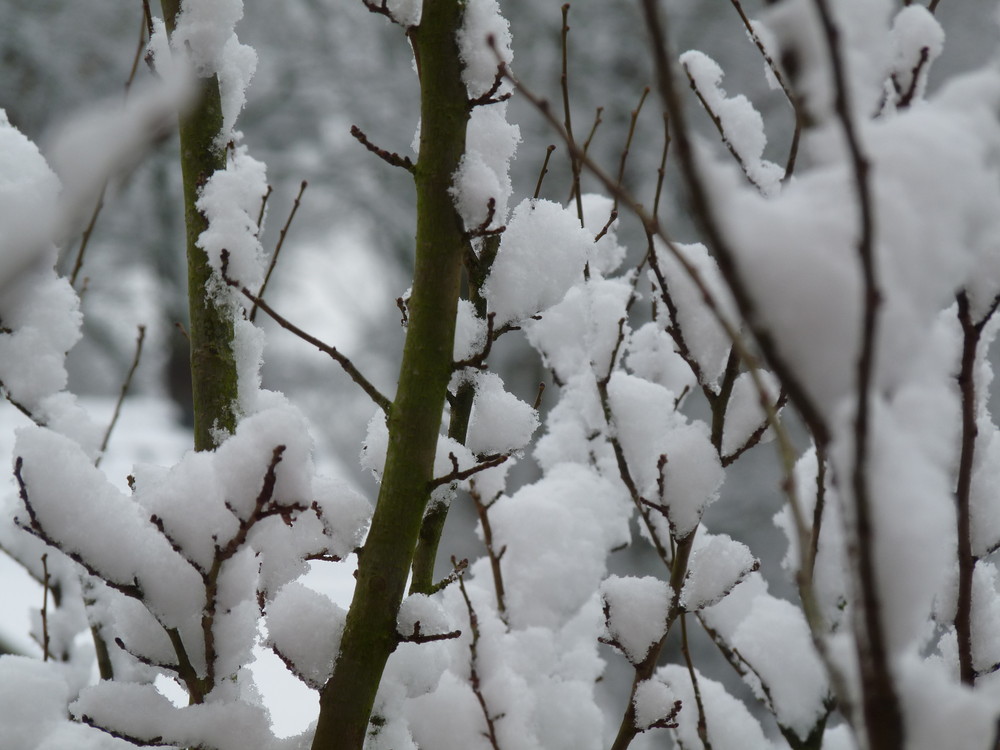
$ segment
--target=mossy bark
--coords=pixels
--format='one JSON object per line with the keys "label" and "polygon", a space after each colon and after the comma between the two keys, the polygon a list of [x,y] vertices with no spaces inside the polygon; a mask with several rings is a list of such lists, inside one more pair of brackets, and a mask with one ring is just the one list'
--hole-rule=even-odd
{"label": "mossy bark", "polygon": [[[236,423],[237,373],[233,344],[234,333],[232,312],[214,302],[206,291],[212,272],[205,252],[196,244],[209,222],[195,206],[201,189],[212,174],[226,166],[225,147],[218,142],[223,122],[218,78],[213,76],[198,80],[196,97],[190,109],[181,117],[179,131],[185,214],[188,273],[189,319],[188,337],[190,342],[192,391],[194,418],[194,446],[196,450],[210,450],[216,447],[218,435],[234,432]],[[180,9],[180,0],[161,0],[168,34],[173,34]]]}
{"label": "mossy bark", "polygon": [[312,750],[361,750],[384,667],[398,640],[396,622],[428,498],[439,429],[451,371],[455,323],[461,280],[465,237],[449,189],[464,150],[468,108],[456,38],[464,7],[462,0],[425,0],[420,27],[410,33],[421,68],[421,151],[414,171],[417,191],[417,224],[415,268],[409,307],[409,320],[396,396],[389,420],[389,444],[379,497],[367,540],[360,556],[356,587],[332,677],[321,691],[319,717]]}

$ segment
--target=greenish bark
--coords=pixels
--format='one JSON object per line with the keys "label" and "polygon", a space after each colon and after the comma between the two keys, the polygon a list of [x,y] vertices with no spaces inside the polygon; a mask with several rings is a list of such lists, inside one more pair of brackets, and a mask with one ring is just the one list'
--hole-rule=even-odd
{"label": "greenish bark", "polygon": [[[449,505],[443,504],[428,510],[423,520],[412,567],[410,593],[432,594],[435,583],[434,568],[439,545],[449,510]],[[467,274],[468,296],[474,305],[477,315],[482,319],[487,318],[487,303],[481,292],[499,248],[500,235],[493,235],[484,239],[478,260],[466,267]],[[465,445],[475,392],[474,386],[467,380],[459,385],[452,401],[448,436]],[[472,257],[470,253],[465,254],[467,260]]]}
{"label": "greenish bark", "polygon": [[[423,519],[413,560],[410,593],[432,594],[435,582],[434,570],[439,544],[450,507],[449,503],[440,503],[428,509]],[[470,416],[475,393],[474,386],[466,381],[459,386],[452,402],[448,436],[460,443],[465,444]]]}
{"label": "greenish bark", "polygon": [[[226,167],[225,152],[218,142],[223,122],[218,78],[214,76],[198,80],[196,97],[189,111],[181,117],[179,128],[185,214],[188,271],[189,329],[193,410],[194,414],[194,446],[196,450],[210,450],[216,447],[219,432],[234,432],[236,423],[237,374],[233,345],[234,334],[232,313],[214,302],[205,291],[212,274],[206,253],[197,246],[198,239],[209,223],[196,207],[200,191],[213,172]],[[180,9],[180,0],[161,0],[168,34],[173,34]]]}
{"label": "greenish bark", "polygon": [[395,626],[428,498],[439,428],[451,370],[456,311],[460,291],[464,242],[463,227],[448,191],[464,150],[468,109],[456,39],[464,6],[463,0],[426,0],[421,25],[410,34],[421,67],[421,151],[414,172],[417,191],[416,256],[408,327],[396,396],[389,420],[389,445],[378,502],[359,563],[355,593],[347,619],[333,675],[321,691],[319,716],[312,750],[361,750],[385,663],[399,641]]}

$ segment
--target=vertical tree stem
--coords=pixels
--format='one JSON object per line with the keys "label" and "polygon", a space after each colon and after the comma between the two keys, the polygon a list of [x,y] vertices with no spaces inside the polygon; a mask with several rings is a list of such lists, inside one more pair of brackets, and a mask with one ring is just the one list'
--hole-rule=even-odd
{"label": "vertical tree stem", "polygon": [[[411,593],[431,593],[434,585],[434,565],[440,540],[449,510],[449,505],[444,503],[429,510],[423,520],[412,568]],[[500,235],[493,235],[483,239],[477,263],[467,265],[467,293],[480,319],[486,319],[488,313],[486,300],[482,295],[482,290],[499,249]],[[465,445],[475,394],[474,385],[468,380],[464,380],[458,387],[452,400],[448,436]],[[499,596],[498,607],[503,610],[503,599]],[[494,566],[494,576],[500,571]],[[477,512],[480,506],[476,501]]]}
{"label": "vertical tree stem", "polygon": [[319,716],[312,750],[361,750],[385,663],[397,644],[396,621],[427,501],[446,390],[451,375],[455,320],[460,289],[464,246],[463,226],[448,191],[464,150],[468,109],[456,38],[465,4],[460,0],[427,0],[420,25],[410,36],[420,63],[421,91],[421,151],[414,171],[417,190],[416,258],[408,326],[397,392],[389,422],[389,445],[379,498],[359,564],[357,583],[332,677],[321,691]]}
{"label": "vertical tree stem", "polygon": [[[233,321],[231,313],[208,296],[205,289],[213,273],[205,251],[197,246],[198,238],[208,225],[207,218],[195,208],[201,188],[215,171],[226,168],[225,151],[218,142],[223,122],[218,78],[214,76],[198,80],[197,94],[192,108],[181,118],[179,127],[187,244],[189,313],[190,317],[189,332],[194,415],[194,446],[197,451],[215,448],[220,431],[233,432],[236,424],[237,373],[233,347]],[[180,11],[181,0],[161,0],[168,33],[173,34]]]}

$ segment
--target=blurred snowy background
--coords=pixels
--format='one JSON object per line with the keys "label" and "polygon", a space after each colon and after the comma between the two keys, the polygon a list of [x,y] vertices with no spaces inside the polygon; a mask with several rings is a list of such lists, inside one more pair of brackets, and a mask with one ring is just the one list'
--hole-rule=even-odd
{"label": "blurred snowy background", "polygon": [[[408,286],[414,218],[410,178],[369,155],[348,133],[353,124],[387,150],[408,154],[417,122],[417,94],[408,45],[397,27],[368,12],[359,0],[246,0],[240,38],[255,48],[260,60],[239,125],[252,155],[266,162],[272,187],[263,246],[272,250],[303,179],[309,182],[267,296],[280,313],[348,354],[379,388],[391,395],[403,334],[395,300]],[[108,419],[133,356],[137,325],[148,329],[144,356],[102,468],[123,486],[134,462],[173,464],[188,447],[185,339],[175,324],[185,324],[183,236],[176,138],[170,138],[108,195],[86,255],[85,338],[70,355],[71,386],[99,419]],[[82,110],[120,100],[139,41],[142,5],[114,0],[4,0],[0,5],[0,109],[43,150],[54,129]],[[591,153],[615,171],[631,114],[651,76],[637,2],[575,2],[570,12],[570,80],[575,131],[583,138],[603,106]],[[346,478],[373,500],[377,490],[356,459],[373,408],[329,358],[260,317],[268,333],[263,385],[286,392],[311,420],[318,464],[325,472]],[[761,61],[727,0],[668,0],[676,51],[700,48],[724,66],[726,90],[747,95],[764,115],[771,141],[766,157],[784,163],[793,117],[781,94],[768,90]],[[784,542],[770,521],[782,502],[766,446],[735,466],[707,520],[714,530],[746,542],[772,572],[784,553]],[[533,90],[555,101],[559,99],[561,0],[509,0],[500,3],[514,31],[515,71]],[[979,3],[942,2],[937,14],[948,36],[931,81],[981,64],[999,33]],[[23,654],[39,651],[26,637],[29,609],[41,605],[42,591],[6,559],[0,561],[0,640]],[[525,101],[514,98],[508,119],[520,125],[523,140],[512,171],[516,198],[531,194],[552,133]],[[625,181],[640,198],[651,201],[662,136],[659,108],[651,97],[639,120]],[[273,698],[280,732],[300,731],[316,710],[309,694],[272,659],[261,667],[261,685]],[[528,402],[546,375],[510,335],[502,340],[492,358],[510,388]],[[442,558],[479,556],[472,511],[457,503],[441,550]],[[679,240],[694,240],[681,196],[670,186],[663,206],[665,221]],[[555,151],[542,195],[563,202],[571,185],[563,148]],[[9,456],[14,430],[24,419],[13,407],[0,403],[0,455]],[[319,574],[314,582],[347,605],[352,579],[341,569],[337,576]],[[636,222],[624,215],[618,232],[637,262],[646,246]],[[643,569],[643,549],[620,552],[622,569]],[[79,240],[63,249],[62,269],[72,268]],[[709,138],[713,133],[707,116],[692,118]],[[747,12],[756,15],[763,3],[747,0]],[[531,473],[530,459],[517,470]],[[139,81],[149,74],[140,62]]]}

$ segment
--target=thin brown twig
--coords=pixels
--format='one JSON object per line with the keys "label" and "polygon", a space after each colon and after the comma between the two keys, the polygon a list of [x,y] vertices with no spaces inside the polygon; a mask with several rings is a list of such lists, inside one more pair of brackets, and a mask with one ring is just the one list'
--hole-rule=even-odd
{"label": "thin brown twig", "polygon": [[[257,298],[263,298],[268,284],[277,262],[280,253],[284,245],[287,234],[291,225],[300,206],[302,197],[308,185],[307,180],[302,180],[300,187],[285,223],[279,233],[279,238],[271,257],[261,286],[257,294]],[[254,302],[248,316],[250,321],[254,323],[259,305]],[[268,190],[263,199],[261,209],[261,216],[263,215],[264,207],[272,189],[268,185]]]}
{"label": "thin brown twig", "polygon": [[893,73],[890,79],[894,89],[898,96],[896,103],[896,107],[900,109],[904,109],[910,106],[916,94],[920,80],[920,76],[923,70],[928,63],[930,50],[926,45],[921,48],[918,61],[911,71],[911,79],[905,92],[899,82],[897,73]]}
{"label": "thin brown twig", "polygon": [[657,177],[652,210],[652,217],[654,222],[658,223],[659,211],[663,187],[665,180],[666,163],[668,156],[671,139],[670,119],[668,111],[664,111],[662,114],[664,133],[663,146],[660,161],[657,170]]}
{"label": "thin brown twig", "polygon": [[41,616],[43,647],[43,661],[47,662],[50,658],[50,638],[48,626],[48,605],[50,585],[50,576],[47,564],[48,554],[44,553],[41,557],[41,561],[43,569],[43,601],[40,616]]}
{"label": "thin brown twig", "polygon": [[[604,108],[603,106],[598,106],[595,111],[595,117],[588,135],[583,144],[582,150],[585,154],[589,152],[589,149],[595,135],[599,127],[603,122],[602,116]],[[569,197],[572,199],[573,195]]]}
{"label": "thin brown twig", "polygon": [[511,92],[506,92],[497,97],[497,94],[503,82],[502,66],[498,64],[498,69],[493,83],[489,89],[481,95],[468,101],[468,106],[470,109],[481,106],[487,106],[504,102],[511,98]]}
{"label": "thin brown twig", "polygon": [[262,197],[261,203],[256,222],[257,230],[255,234],[259,237],[262,226],[266,208],[269,199],[273,192],[273,185],[268,184],[267,189]]}
{"label": "thin brown twig", "polygon": [[954,622],[957,640],[960,680],[967,685],[974,685],[976,677],[973,659],[972,638],[973,582],[977,559],[972,546],[971,490],[976,442],[978,434],[977,417],[978,410],[975,373],[981,329],[973,323],[968,295],[963,291],[957,295],[958,318],[963,334],[963,345],[958,383],[961,396],[962,434],[959,468],[955,494],[957,515],[958,592]]}
{"label": "thin brown twig", "polygon": [[426,634],[422,632],[420,621],[415,621],[412,634],[399,635],[398,639],[400,643],[409,643],[420,644],[438,641],[455,639],[461,637],[463,631],[457,630],[435,634]]}
{"label": "thin brown twig", "polygon": [[[643,90],[636,108],[632,110],[630,117],[630,123],[625,144],[620,157],[619,169],[617,177],[617,182],[624,185],[624,178],[627,161],[634,136],[639,115],[646,100],[650,92],[650,88],[647,85]],[[618,200],[616,196],[614,199],[614,211],[617,212],[618,206]]]}
{"label": "thin brown twig", "polygon": [[143,9],[143,16],[140,20],[139,38],[130,71],[129,75],[124,85],[125,96],[127,97],[137,72],[146,44],[146,40],[147,26],[145,16],[145,9]]}
{"label": "thin brown twig", "polygon": [[561,7],[562,15],[561,46],[562,55],[561,86],[564,116],[564,126],[568,139],[572,180],[571,198],[575,197],[577,212],[581,227],[585,226],[580,185],[581,170],[580,160],[573,135],[568,77],[568,37],[570,29],[568,18],[570,3],[566,3]]}
{"label": "thin brown twig", "polygon": [[357,125],[351,125],[350,134],[364,146],[369,151],[377,156],[390,165],[404,169],[409,172],[414,173],[415,165],[409,157],[404,157],[394,152],[390,152],[377,146],[370,141],[365,133]]}
{"label": "thin brown twig", "polygon": [[618,218],[618,212],[616,208],[613,208],[606,223],[599,232],[595,235],[594,240],[595,243],[599,242],[607,233]]}
{"label": "thin brown twig", "polygon": [[501,465],[512,457],[512,454],[500,454],[484,457],[473,467],[459,471],[457,458],[453,452],[448,455],[454,468],[450,473],[433,479],[429,484],[429,490],[455,482],[462,481],[486,470]]}
{"label": "thin brown twig", "polygon": [[506,550],[506,546],[497,551],[494,545],[493,539],[492,528],[489,517],[489,511],[498,500],[499,496],[488,503],[484,502],[482,496],[478,491],[473,479],[469,494],[474,504],[483,532],[483,541],[491,567],[498,614],[503,622],[507,623],[505,587],[502,573],[501,562]]}
{"label": "thin brown twig", "polygon": [[107,188],[107,181],[102,186],[96,205],[91,214],[89,221],[82,234],[80,244],[77,251],[74,265],[69,277],[69,282],[71,286],[75,287],[77,279],[83,265],[86,252],[88,247],[98,219],[104,206],[104,199]]}
{"label": "thin brown twig", "polygon": [[[488,739],[493,750],[501,750],[494,723],[504,715],[494,716],[490,711],[481,687],[481,683],[478,671],[478,646],[480,635],[477,615],[464,584],[464,579],[460,575],[458,582],[463,599],[466,605],[470,624],[471,638],[469,647],[470,655],[470,671],[469,682],[481,710],[486,726],[485,735]],[[458,564],[455,557],[451,558],[453,566],[457,568]]]}
{"label": "thin brown twig", "polygon": [[486,369],[486,362],[491,352],[493,343],[495,339],[494,332],[494,324],[496,313],[492,311],[487,314],[486,325],[485,342],[482,350],[469,358],[454,362],[453,367],[456,371],[465,368]]}
{"label": "thin brown twig", "polygon": [[548,166],[551,155],[557,146],[549,144],[546,149],[546,153],[542,165],[536,184],[532,199],[537,200],[539,197],[543,180],[548,171]]}
{"label": "thin brown twig", "polygon": [[816,447],[817,468],[816,487],[816,496],[811,530],[809,552],[805,560],[804,576],[811,580],[813,580],[820,538],[823,526],[823,520],[826,502],[826,455],[823,449]]}
{"label": "thin brown twig", "polygon": [[95,462],[95,466],[99,467],[107,448],[112,433],[119,419],[123,403],[130,387],[134,375],[140,362],[146,330],[145,325],[139,325],[134,356],[130,367],[122,384],[112,417],[105,431]]}
{"label": "thin brown twig", "polygon": [[280,326],[294,335],[312,345],[335,360],[357,385],[388,415],[391,410],[391,401],[382,394],[357,368],[350,359],[331,346],[309,334],[280,315],[267,303],[255,295],[237,281],[228,277],[227,271],[229,254],[227,250],[223,250],[221,276],[226,284],[235,288],[262,310]]}
{"label": "thin brown twig", "polygon": [[372,13],[385,16],[393,23],[398,25],[402,25],[398,19],[394,16],[388,7],[388,0],[380,0],[380,3],[376,4],[373,0],[362,0],[363,5]]}
{"label": "thin brown twig", "polygon": [[[745,453],[758,445],[770,426],[766,416],[742,445],[733,452],[720,457],[721,465],[725,468],[729,466],[737,460]],[[772,408],[776,412],[780,412],[787,402],[787,397],[785,393],[781,392],[778,397]]]}
{"label": "thin brown twig", "polygon": [[698,713],[697,728],[698,736],[702,743],[704,750],[713,750],[708,737],[707,720],[696,670],[692,660],[689,647],[685,613],[682,612],[679,617],[679,621],[681,633],[681,652],[690,677],[693,692]]}

